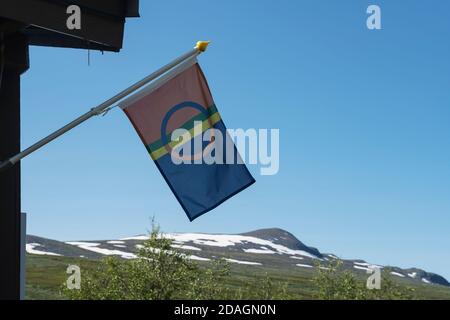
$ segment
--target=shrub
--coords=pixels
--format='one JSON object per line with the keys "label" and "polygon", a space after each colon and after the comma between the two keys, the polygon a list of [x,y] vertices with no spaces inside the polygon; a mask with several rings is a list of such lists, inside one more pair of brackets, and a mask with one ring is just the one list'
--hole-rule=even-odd
{"label": "shrub", "polygon": [[274,282],[266,275],[263,281],[247,282],[238,289],[225,285],[230,278],[230,267],[224,260],[220,259],[201,265],[193,261],[185,254],[172,247],[172,241],[161,235],[158,227],[153,226],[149,238],[137,251],[137,259],[127,260],[114,257],[109,257],[101,260],[98,267],[92,271],[84,271],[80,290],[69,290],[64,286],[61,293],[70,299],[93,300],[161,300],[184,299],[195,300],[218,299],[282,299],[287,297],[286,286]]}
{"label": "shrub", "polygon": [[395,282],[390,275],[388,269],[382,270],[381,287],[379,290],[375,289],[371,290],[366,287],[366,282],[347,270],[343,270],[343,265],[341,260],[335,260],[327,266],[317,265],[317,275],[312,279],[317,289],[316,299],[333,300],[409,300],[414,298],[414,289],[402,287]]}

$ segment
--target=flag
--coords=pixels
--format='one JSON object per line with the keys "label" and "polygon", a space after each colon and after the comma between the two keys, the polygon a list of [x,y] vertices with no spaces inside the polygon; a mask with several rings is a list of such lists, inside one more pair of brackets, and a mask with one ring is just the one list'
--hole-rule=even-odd
{"label": "flag", "polygon": [[[208,212],[255,182],[239,155],[233,142],[228,142],[229,135],[214,102],[204,75],[196,59],[189,59],[170,72],[141,91],[119,104],[131,122],[163,177],[178,201],[191,221]],[[209,159],[214,159],[213,163],[203,159],[206,154],[210,155]],[[174,134],[179,133],[174,141]],[[208,132],[210,137],[205,137]]]}

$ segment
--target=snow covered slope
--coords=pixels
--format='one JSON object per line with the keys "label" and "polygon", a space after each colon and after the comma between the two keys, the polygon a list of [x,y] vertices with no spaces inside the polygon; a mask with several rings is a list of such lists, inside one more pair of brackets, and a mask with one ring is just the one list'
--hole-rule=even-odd
{"label": "snow covered slope", "polygon": [[[209,261],[213,259],[222,258],[233,264],[245,265],[251,267],[264,267],[281,269],[288,268],[299,270],[313,270],[319,262],[324,269],[329,262],[339,258],[332,254],[323,254],[318,249],[307,246],[301,242],[293,235],[285,230],[277,229],[263,229],[241,234],[216,234],[194,233],[168,233],[163,235],[173,241],[172,247],[189,255],[191,259],[198,261]],[[149,236],[143,235],[131,237],[98,241],[77,241],[63,242],[32,236],[27,236],[27,253],[37,255],[74,257],[92,259],[99,259],[105,256],[116,256],[125,259],[136,259],[136,250]],[[388,267],[392,276],[412,281],[416,281],[426,284],[438,284],[446,286],[450,286],[446,279],[436,274],[417,269],[403,269],[395,267]],[[366,274],[369,269],[386,267],[369,263],[362,260],[342,260],[344,267],[354,272]]]}

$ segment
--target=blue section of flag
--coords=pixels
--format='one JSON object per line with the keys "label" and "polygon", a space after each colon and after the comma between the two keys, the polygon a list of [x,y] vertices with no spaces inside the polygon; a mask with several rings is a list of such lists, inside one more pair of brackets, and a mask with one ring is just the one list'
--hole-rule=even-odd
{"label": "blue section of flag", "polygon": [[[213,209],[225,201],[254,183],[255,181],[245,165],[234,162],[233,164],[226,164],[226,152],[223,153],[224,164],[176,164],[172,161],[170,153],[163,156],[155,161],[158,168],[191,221]],[[224,137],[226,136],[226,128],[221,120],[213,126],[222,132]],[[239,155],[236,147],[233,145],[235,155]]]}

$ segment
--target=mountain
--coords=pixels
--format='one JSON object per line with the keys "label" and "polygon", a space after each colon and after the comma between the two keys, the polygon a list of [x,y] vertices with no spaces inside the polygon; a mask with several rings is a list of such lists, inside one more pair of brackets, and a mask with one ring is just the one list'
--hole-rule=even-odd
{"label": "mountain", "polygon": [[[442,276],[416,268],[402,269],[397,267],[376,265],[362,260],[348,260],[340,259],[332,254],[321,253],[318,249],[307,246],[290,233],[281,229],[274,228],[272,229],[263,229],[240,234],[174,233],[165,233],[165,237],[173,241],[173,247],[189,254],[191,260],[208,261],[219,258],[225,258],[229,263],[258,267],[271,268],[279,270],[289,269],[313,270],[318,262],[323,269],[333,260],[338,259],[342,261],[344,268],[353,272],[366,275],[368,270],[374,267],[389,268],[389,272],[394,276],[412,282],[419,282],[423,284],[436,284],[450,287],[450,283]],[[142,235],[120,239],[95,241],[76,241],[62,242],[29,235],[27,239],[27,253],[35,255],[60,256],[93,259],[99,259],[105,256],[118,256],[128,260],[136,258],[136,249],[149,237]]]}
{"label": "mountain", "polygon": [[276,228],[270,229],[263,229],[241,234],[247,236],[258,238],[270,241],[275,244],[282,245],[295,250],[302,250],[320,258],[323,257],[319,250],[315,248],[307,246],[300,241],[292,234],[284,230]]}

